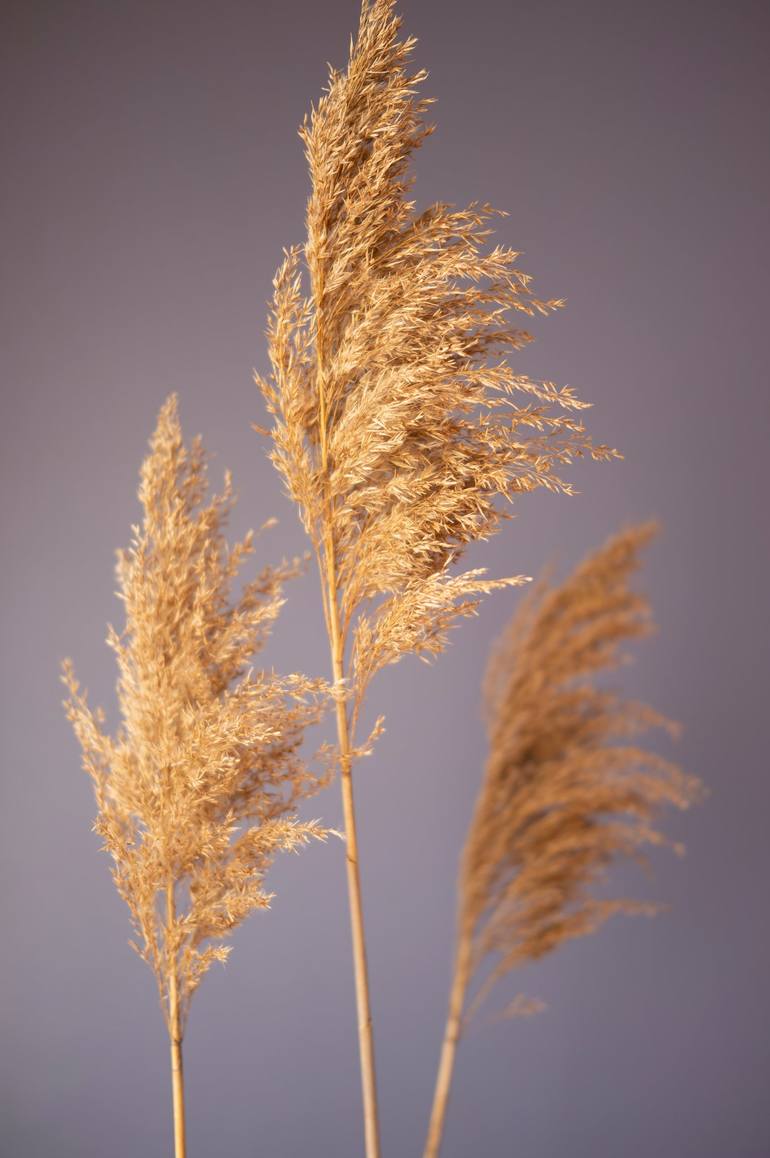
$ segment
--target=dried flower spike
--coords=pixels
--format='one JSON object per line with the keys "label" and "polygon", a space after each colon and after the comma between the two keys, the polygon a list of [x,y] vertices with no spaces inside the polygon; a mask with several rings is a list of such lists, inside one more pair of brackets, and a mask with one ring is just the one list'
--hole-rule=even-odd
{"label": "dried flower spike", "polygon": [[93,779],[99,812],[94,826],[112,857],[115,885],[129,907],[136,938],[132,945],[155,972],[171,1046],[176,1158],[185,1155],[182,1040],[191,997],[211,963],[227,958],[231,932],[252,910],[270,906],[262,878],[279,849],[294,849],[325,832],[315,823],[298,823],[295,806],[318,785],[298,755],[305,727],[319,718],[325,698],[322,682],[253,671],[247,664],[263,644],[281,605],[282,583],[297,571],[296,563],[264,568],[233,602],[229,591],[245,559],[254,552],[252,534],[229,548],[222,533],[234,500],[228,475],[223,494],[206,501],[207,483],[204,451],[198,439],[187,449],[183,443],[174,395],[163,406],[142,472],[139,495],[145,516],[128,551],[119,553],[117,573],[126,622],[121,636],[111,629],[107,640],[117,656],[122,724],[113,738],[104,731],[104,713],[90,710],[68,660],[62,676],[70,694],[65,706],[82,749],[84,766]]}
{"label": "dried flower spike", "polygon": [[339,755],[345,816],[367,1154],[376,1158],[379,1152],[374,1062],[351,776],[356,727],[367,689],[376,672],[410,652],[431,658],[445,646],[448,629],[461,617],[473,614],[483,594],[523,578],[488,579],[483,570],[453,571],[468,544],[493,534],[510,499],[540,487],[569,492],[560,470],[577,455],[608,459],[615,452],[592,445],[577,415],[585,406],[570,389],[532,380],[506,360],[531,340],[511,319],[549,313],[564,303],[536,298],[511,249],[487,246],[494,210],[480,203],[458,210],[439,202],[419,213],[410,197],[409,160],[432,130],[424,118],[430,102],[415,95],[426,73],[409,69],[415,40],[400,38],[393,0],[364,0],[346,71],[331,70],[327,90],[301,128],[311,179],[305,246],[289,250],[276,276],[269,332],[271,379],[256,377],[274,421],[272,459],[284,479],[318,555],[334,682],[349,695],[338,700]]}
{"label": "dried flower spike", "polygon": [[[494,983],[517,966],[540,958],[570,939],[593,932],[615,913],[651,914],[657,907],[646,902],[594,898],[592,889],[610,864],[623,857],[641,858],[643,846],[669,843],[654,825],[665,804],[685,809],[699,796],[699,782],[662,757],[637,745],[634,738],[653,727],[673,728],[669,722],[652,709],[595,684],[596,676],[622,662],[624,643],[650,633],[651,617],[648,601],[629,586],[640,552],[655,530],[649,523],[623,531],[590,557],[559,587],[540,586],[513,619],[492,657],[485,684],[490,753],[461,863],[457,939],[451,995],[425,1158],[435,1158],[439,1151],[457,1046],[462,1028]],[[470,1006],[466,998],[478,968],[490,957],[494,965]],[[532,1013],[537,1005],[518,997],[508,1013]]]}

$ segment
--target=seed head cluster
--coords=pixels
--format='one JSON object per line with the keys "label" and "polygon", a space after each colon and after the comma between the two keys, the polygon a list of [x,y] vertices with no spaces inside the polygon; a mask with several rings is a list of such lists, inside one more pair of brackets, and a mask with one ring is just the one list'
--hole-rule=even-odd
{"label": "seed head cluster", "polygon": [[296,821],[296,804],[318,786],[299,754],[305,728],[319,718],[325,699],[323,683],[296,675],[283,678],[248,666],[266,639],[282,604],[282,584],[297,572],[297,562],[266,567],[233,598],[230,591],[244,562],[254,553],[253,534],[229,547],[223,533],[234,500],[229,475],[222,494],[207,500],[206,459],[199,439],[184,447],[175,396],[163,406],[141,474],[139,494],[144,516],[129,549],[118,553],[118,591],[126,609],[123,633],[110,629],[107,641],[117,656],[121,724],[114,737],[105,732],[103,712],[90,709],[69,661],[64,664],[68,714],[82,748],[84,766],[94,782],[98,811],[95,827],[112,857],[114,882],[129,907],[136,936],[134,947],[155,971],[165,1012],[175,1003],[182,1023],[192,995],[212,961],[227,959],[229,935],[252,910],[270,905],[263,878],[276,853],[325,834],[317,824]]}
{"label": "seed head cluster", "polygon": [[440,651],[457,617],[472,614],[484,592],[522,579],[489,580],[483,570],[454,571],[467,545],[494,533],[514,497],[541,487],[570,492],[560,472],[575,456],[612,457],[610,448],[592,445],[578,416],[585,406],[570,389],[532,380],[508,361],[531,337],[513,319],[549,313],[564,303],[536,297],[511,248],[488,245],[493,208],[478,203],[459,210],[438,202],[419,212],[410,196],[412,156],[433,129],[424,119],[430,102],[417,94],[426,73],[409,69],[415,40],[401,39],[392,0],[365,1],[345,72],[331,68],[327,90],[300,129],[311,177],[305,245],[289,250],[277,273],[269,327],[270,378],[256,377],[274,419],[272,455],[315,547],[325,582],[327,619],[336,615],[330,602],[339,600],[339,628],[350,649],[350,682],[356,710],[374,673],[411,651],[427,657]]}
{"label": "seed head cluster", "polygon": [[459,940],[473,971],[491,954],[495,964],[483,990],[515,966],[543,957],[567,940],[592,932],[615,913],[654,913],[650,903],[595,896],[594,888],[609,865],[621,858],[641,858],[643,847],[670,843],[655,825],[665,805],[686,809],[700,794],[699,782],[656,753],[640,745],[638,736],[652,728],[673,729],[671,724],[650,707],[622,697],[597,678],[623,661],[626,642],[648,635],[653,625],[647,598],[633,590],[630,581],[639,564],[639,553],[655,531],[652,523],[626,529],[585,560],[561,586],[541,585],[514,617],[492,657],[485,683],[490,755],[463,857],[460,883]]}

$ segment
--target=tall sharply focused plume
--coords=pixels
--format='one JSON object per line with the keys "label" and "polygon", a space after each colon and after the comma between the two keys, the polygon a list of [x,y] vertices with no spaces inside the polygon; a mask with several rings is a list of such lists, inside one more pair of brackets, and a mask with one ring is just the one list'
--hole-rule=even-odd
{"label": "tall sharply focused plume", "polygon": [[325,701],[324,684],[298,676],[281,677],[249,668],[251,657],[261,648],[280,609],[282,584],[297,571],[296,563],[264,568],[233,601],[229,593],[244,560],[254,552],[252,535],[229,547],[223,533],[233,499],[228,475],[223,493],[206,502],[207,482],[204,452],[199,439],[184,447],[174,395],[164,404],[141,475],[139,495],[145,516],[129,551],[119,552],[118,577],[126,623],[120,636],[111,628],[107,640],[117,656],[122,724],[113,738],[104,731],[104,713],[90,709],[67,660],[63,677],[70,693],[66,708],[83,751],[84,766],[94,781],[98,810],[95,828],[112,857],[114,882],[129,908],[136,938],[132,945],[155,972],[170,1039],[176,1158],[186,1154],[181,1044],[191,998],[208,968],[229,955],[228,936],[251,911],[270,906],[263,879],[276,853],[326,834],[317,824],[297,821],[295,806],[318,786],[299,754],[305,727],[318,719]]}
{"label": "tall sharply focused plume", "polygon": [[560,472],[575,456],[612,457],[608,447],[592,445],[578,416],[585,406],[570,389],[531,379],[507,360],[531,340],[513,319],[549,313],[564,303],[539,299],[511,248],[487,246],[495,210],[482,203],[458,210],[440,202],[420,211],[410,197],[410,159],[433,129],[424,121],[429,102],[416,94],[426,73],[409,69],[414,39],[401,40],[393,0],[365,1],[345,72],[331,69],[327,91],[301,127],[311,179],[305,245],[290,249],[277,273],[269,328],[270,378],[256,377],[274,420],[272,457],[299,511],[318,558],[336,699],[368,1158],[379,1155],[376,1086],[351,771],[357,753],[356,728],[368,686],[378,670],[411,652],[430,657],[440,651],[455,620],[473,613],[483,593],[522,579],[491,579],[481,570],[456,570],[467,544],[491,536],[508,510],[508,501],[540,487],[570,492]]}

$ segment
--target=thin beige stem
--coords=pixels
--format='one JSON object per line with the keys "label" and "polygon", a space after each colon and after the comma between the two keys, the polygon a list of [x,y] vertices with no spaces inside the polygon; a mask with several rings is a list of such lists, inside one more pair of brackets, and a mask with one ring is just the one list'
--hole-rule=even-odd
{"label": "thin beige stem", "polygon": [[461,1036],[463,1012],[471,971],[471,948],[469,940],[463,938],[458,946],[449,1000],[448,1013],[442,1045],[424,1158],[438,1158],[443,1135],[458,1044]]}
{"label": "thin beige stem", "polygon": [[[170,1044],[175,1158],[185,1158],[186,1150],[183,1069],[181,1015],[176,964],[176,955],[169,971],[168,986],[168,1024]],[[169,883],[166,894],[167,902],[167,935],[172,932],[175,918],[174,883]]]}
{"label": "thin beige stem", "polygon": [[[350,732],[346,703],[338,698],[336,706],[336,718],[340,757],[341,785],[346,846],[346,868],[354,966],[360,1062],[364,1116],[366,1151],[367,1158],[379,1158],[380,1151],[377,1096],[372,1021],[359,865],[358,840],[352,777]],[[336,686],[341,690],[344,677],[344,666],[341,634],[339,630],[336,592],[333,588],[333,570],[329,575],[328,603],[330,615],[330,629],[333,675]],[[328,554],[326,571],[330,571]]]}
{"label": "thin beige stem", "polygon": [[[336,701],[336,720],[340,760],[341,786],[346,844],[346,870],[354,968],[361,1082],[362,1089],[366,1158],[380,1158],[378,1108],[372,1020],[359,863],[357,828],[352,778],[351,734],[347,706],[340,694]],[[324,520],[321,571],[325,581],[324,600],[335,690],[341,693],[344,687],[345,634],[340,624],[332,504],[327,488],[326,510]],[[323,330],[319,309],[318,328],[316,338],[321,462],[324,473],[328,477],[328,415],[324,376],[324,351]],[[323,294],[323,278],[319,274],[316,299],[320,304]]]}

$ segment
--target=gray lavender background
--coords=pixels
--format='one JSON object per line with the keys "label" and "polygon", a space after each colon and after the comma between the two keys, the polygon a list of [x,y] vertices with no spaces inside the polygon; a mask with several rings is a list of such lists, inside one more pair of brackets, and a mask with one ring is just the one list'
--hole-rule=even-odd
{"label": "gray lavender background", "polygon": [[[563,571],[624,521],[660,514],[666,527],[644,574],[662,629],[623,677],[628,691],[647,697],[686,725],[677,756],[710,785],[709,804],[669,825],[689,846],[683,863],[662,854],[653,882],[623,872],[614,883],[672,902],[669,916],[617,923],[525,973],[507,988],[542,996],[550,1010],[529,1022],[480,1021],[462,1046],[446,1141],[446,1156],[752,1158],[770,1153],[767,997],[767,532],[765,502],[767,432],[767,10],[760,3],[404,1],[408,30],[418,35],[440,130],[418,158],[419,200],[487,198],[512,212],[500,236],[520,248],[543,293],[567,297],[570,308],[542,326],[525,364],[535,373],[578,385],[593,402],[592,431],[625,450],[625,463],[578,470],[579,498],[523,500],[517,520],[478,555],[496,572],[537,571],[554,556]],[[343,62],[358,7],[352,2],[10,2],[2,15],[3,92],[2,521],[2,1154],[6,1158],[123,1158],[170,1153],[166,1042],[150,973],[127,948],[128,922],[92,833],[92,794],[60,707],[57,662],[70,653],[93,696],[114,711],[112,658],[103,643],[105,624],[121,614],[113,593],[113,553],[137,516],[136,473],[162,397],[179,390],[185,431],[205,433],[216,471],[232,466],[241,497],[236,531],[276,513],[282,522],[263,545],[270,558],[304,549],[298,524],[249,422],[263,415],[249,369],[264,366],[264,305],[282,246],[300,238],[307,181],[296,126],[324,83],[324,61]],[[493,597],[434,668],[407,661],[378,680],[375,707],[386,712],[389,729],[358,779],[385,1153],[418,1154],[428,1110],[448,982],[456,860],[485,755],[477,692],[488,647],[516,604],[515,594]],[[191,1156],[360,1155],[359,1096],[342,850],[332,844],[280,862],[272,877],[278,900],[239,932],[231,964],[210,974],[195,1001],[186,1044]],[[328,669],[314,574],[295,585],[266,657],[280,668]],[[310,810],[338,822],[336,788]]]}

